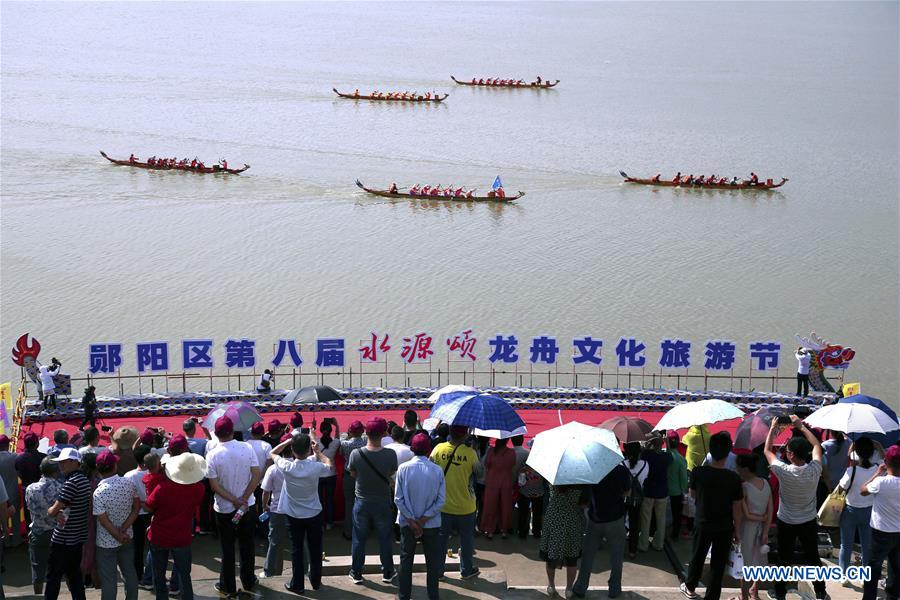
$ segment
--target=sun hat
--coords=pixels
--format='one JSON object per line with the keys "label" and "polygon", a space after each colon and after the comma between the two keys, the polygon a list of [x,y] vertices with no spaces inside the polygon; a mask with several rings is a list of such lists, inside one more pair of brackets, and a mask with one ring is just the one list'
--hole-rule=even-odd
{"label": "sun hat", "polygon": [[81,455],[77,449],[73,448],[64,448],[57,457],[52,459],[55,462],[61,462],[67,460],[74,460],[77,462],[81,463]]}
{"label": "sun hat", "polygon": [[202,481],[205,477],[207,466],[206,460],[201,456],[191,453],[185,453],[177,456],[171,457],[165,462],[165,473],[170,480],[176,483],[184,485],[190,485]]}
{"label": "sun hat", "polygon": [[234,423],[226,416],[222,416],[217,419],[214,426],[215,435],[218,437],[231,435],[234,430]]}
{"label": "sun hat", "polygon": [[129,426],[119,427],[113,434],[111,446],[113,450],[120,449],[125,449],[129,450],[133,448],[135,442],[138,438],[138,432],[136,428]]}

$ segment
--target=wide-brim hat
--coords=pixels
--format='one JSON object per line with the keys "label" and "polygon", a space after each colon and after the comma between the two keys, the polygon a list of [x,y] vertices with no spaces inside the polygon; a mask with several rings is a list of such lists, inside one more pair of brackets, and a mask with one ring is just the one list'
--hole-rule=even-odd
{"label": "wide-brim hat", "polygon": [[135,427],[125,426],[119,428],[113,433],[111,446],[113,450],[122,449],[132,449],[136,440],[138,439],[139,432]]}
{"label": "wide-brim hat", "polygon": [[169,456],[165,463],[165,473],[170,480],[178,484],[189,485],[202,481],[206,475],[207,463],[205,459],[197,454],[189,453],[185,453],[177,456]]}

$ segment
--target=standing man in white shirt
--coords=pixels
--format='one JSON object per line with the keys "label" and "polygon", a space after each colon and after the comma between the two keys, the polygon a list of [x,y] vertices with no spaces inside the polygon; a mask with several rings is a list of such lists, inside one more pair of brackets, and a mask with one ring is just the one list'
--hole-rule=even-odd
{"label": "standing man in white shirt", "polygon": [[392,442],[384,445],[384,447],[393,450],[396,454],[398,467],[413,458],[414,454],[409,445],[404,443],[406,434],[403,428],[399,426],[394,426],[390,431]]}
{"label": "standing man in white shirt", "polygon": [[222,561],[219,582],[215,584],[216,591],[230,595],[237,594],[235,578],[235,554],[234,545],[237,540],[240,553],[240,577],[243,589],[249,593],[256,587],[258,580],[254,573],[254,543],[255,513],[249,509],[256,503],[253,494],[262,476],[256,453],[250,445],[233,439],[234,426],[231,420],[223,416],[215,422],[214,433],[219,442],[207,455],[209,483],[214,493],[214,508],[222,550]]}
{"label": "standing man in white shirt", "polygon": [[804,397],[808,396],[809,392],[809,374],[811,357],[810,350],[802,347],[798,347],[795,357],[798,361],[797,384],[797,391],[796,395]]}
{"label": "standing man in white shirt", "polygon": [[873,495],[875,499],[871,513],[872,542],[871,557],[868,564],[871,570],[871,577],[863,586],[863,600],[875,600],[877,596],[878,584],[881,574],[883,560],[888,559],[889,573],[893,571],[894,577],[888,576],[885,592],[888,600],[897,600],[900,595],[900,586],[897,581],[897,575],[900,571],[900,447],[894,445],[889,448],[885,456],[885,463],[879,466],[878,471],[861,487],[861,496]]}

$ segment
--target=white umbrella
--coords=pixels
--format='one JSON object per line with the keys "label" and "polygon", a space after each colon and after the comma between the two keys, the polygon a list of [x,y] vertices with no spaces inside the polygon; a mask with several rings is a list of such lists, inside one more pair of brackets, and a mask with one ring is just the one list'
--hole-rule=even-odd
{"label": "white umbrella", "polygon": [[696,425],[709,424],[744,417],[745,413],[735,405],[719,399],[710,399],[681,403],[665,413],[653,430],[663,430],[684,429]]}
{"label": "white umbrella", "polygon": [[596,484],[624,459],[615,436],[611,431],[574,422],[569,422],[564,425],[539,433],[535,438],[526,463],[553,485],[586,484]]}
{"label": "white umbrella", "polygon": [[844,433],[886,433],[900,429],[900,425],[886,413],[877,407],[866,404],[856,403],[838,403],[818,409],[803,420],[810,427],[840,431]]}
{"label": "white umbrella", "polygon": [[470,386],[451,384],[438,389],[429,396],[427,402],[435,406],[441,403],[460,397],[480,393],[477,388]]}
{"label": "white umbrella", "polygon": [[474,435],[479,436],[497,439],[503,439],[513,437],[519,435],[523,435],[527,433],[527,429],[524,425],[511,430],[503,430],[497,429],[485,430],[477,428],[474,429]]}

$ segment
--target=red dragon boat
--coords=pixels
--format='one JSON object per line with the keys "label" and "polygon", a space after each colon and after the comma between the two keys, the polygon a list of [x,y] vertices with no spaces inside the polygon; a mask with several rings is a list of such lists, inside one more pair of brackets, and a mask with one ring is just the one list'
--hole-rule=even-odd
{"label": "red dragon boat", "polygon": [[515,82],[503,84],[496,84],[469,82],[458,80],[451,74],[451,79],[456,83],[460,85],[469,86],[495,88],[547,89],[555,87],[561,80],[557,80],[553,82],[549,81],[538,83],[536,81],[527,83],[524,82],[520,84]]}
{"label": "red dragon boat", "polygon": [[153,165],[144,162],[125,160],[121,160],[110,158],[104,151],[100,151],[101,155],[113,164],[153,170],[182,171],[197,173],[209,173],[238,174],[250,168],[250,165],[246,164],[241,168],[237,169],[223,168],[219,165],[215,165],[208,167],[175,166]]}
{"label": "red dragon boat", "polygon": [[379,190],[365,187],[358,179],[355,184],[364,191],[377,196],[390,198],[411,199],[437,200],[442,201],[477,202],[494,202],[505,203],[514,201],[524,196],[524,192],[520,191],[514,196],[509,196],[502,198],[494,196],[475,196],[469,197],[459,196],[450,196],[423,194],[412,194],[400,192],[391,192],[388,190]]}
{"label": "red dragon boat", "polygon": [[676,187],[696,189],[712,189],[733,190],[737,189],[756,190],[770,190],[778,188],[784,185],[790,179],[786,178],[782,178],[780,182],[776,183],[771,179],[756,184],[752,184],[745,180],[733,185],[729,183],[717,183],[713,184],[705,183],[699,184],[695,183],[689,184],[682,181],[678,182],[662,179],[658,181],[652,179],[636,178],[628,176],[625,172],[620,171],[620,175],[624,178],[625,182],[634,184],[667,187]]}
{"label": "red dragon boat", "polygon": [[335,87],[333,90],[339,97],[348,99],[393,102],[431,103],[439,103],[444,101],[450,95],[447,93],[442,96],[434,96],[427,98],[421,94],[414,97],[400,98],[402,97],[386,97],[367,95],[347,94],[339,92]]}

